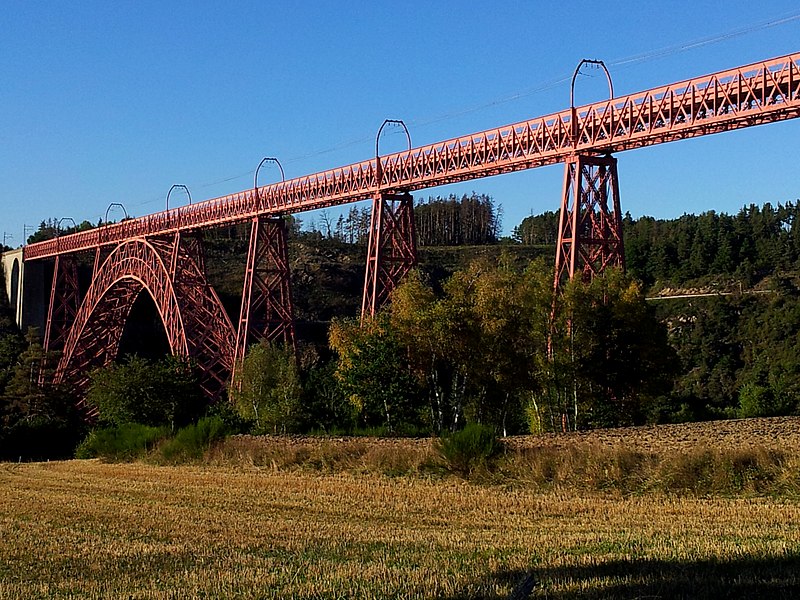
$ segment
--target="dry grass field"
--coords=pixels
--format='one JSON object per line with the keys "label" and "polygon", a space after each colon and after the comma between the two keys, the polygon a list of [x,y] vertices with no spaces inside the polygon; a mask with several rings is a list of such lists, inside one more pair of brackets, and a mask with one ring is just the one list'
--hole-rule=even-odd
{"label": "dry grass field", "polygon": [[493,483],[470,483],[453,476],[424,475],[385,476],[368,470],[284,469],[273,459],[259,465],[231,460],[231,449],[216,452],[205,465],[164,466],[142,463],[118,464],[84,461],[0,465],[0,598],[504,598],[530,572],[537,582],[530,597],[551,598],[788,598],[800,595],[800,502],[791,496],[703,497],[663,493],[628,494]]}

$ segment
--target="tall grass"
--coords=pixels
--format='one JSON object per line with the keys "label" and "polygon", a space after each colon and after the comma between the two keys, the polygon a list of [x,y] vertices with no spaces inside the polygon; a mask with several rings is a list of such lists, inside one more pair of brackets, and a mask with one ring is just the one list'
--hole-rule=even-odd
{"label": "tall grass", "polygon": [[344,473],[364,474],[373,473],[391,476],[410,475],[425,475],[443,470],[430,440],[422,439],[326,438],[311,438],[284,436],[264,437],[242,435],[230,437],[214,447],[205,457],[207,463],[219,466],[239,466],[266,467],[274,471],[305,471],[329,474]]}
{"label": "tall grass", "polygon": [[165,429],[131,425],[93,432],[79,448],[78,456],[84,458],[98,457],[112,461],[143,459],[161,464],[204,463],[213,465],[267,467],[274,471],[305,471],[330,474],[343,473],[373,473],[391,476],[455,477],[481,484],[513,485],[542,490],[560,490],[602,492],[621,494],[661,493],[697,496],[750,496],[759,495],[800,496],[800,457],[793,450],[755,446],[747,448],[698,447],[691,449],[666,448],[656,451],[633,449],[621,444],[611,446],[577,441],[573,446],[531,447],[517,446],[498,441],[490,430],[475,425],[443,439],[323,438],[280,436],[227,436],[228,428],[219,417],[209,417],[179,431],[171,438]]}
{"label": "tall grass", "polygon": [[721,495],[800,495],[800,461],[794,453],[760,447],[748,449],[723,449],[706,447],[688,451],[673,450],[662,453],[635,451],[623,447],[609,448],[590,445],[583,445],[565,449],[531,448],[517,450],[509,455],[499,468],[498,478],[512,480],[538,488],[610,491],[625,494],[655,492],[698,496]]}
{"label": "tall grass", "polygon": [[195,424],[189,425],[177,431],[174,437],[165,440],[159,445],[158,452],[153,455],[154,460],[170,463],[182,463],[201,459],[213,444],[225,438],[229,429],[221,417],[206,417],[201,419]]}
{"label": "tall grass", "polygon": [[379,440],[363,438],[320,439],[308,438],[234,436],[219,444],[205,456],[205,461],[217,465],[241,464],[269,468],[275,471],[305,471],[329,473],[368,473],[444,477],[453,476],[477,483],[521,486],[533,489],[624,494],[662,493],[697,496],[722,495],[765,495],[800,496],[800,458],[792,451],[759,447],[736,449],[703,447],[688,451],[675,449],[653,452],[627,449],[624,445],[609,447],[583,443],[568,447],[525,448],[497,446],[473,433],[455,443],[451,437],[444,440]]}
{"label": "tall grass", "polygon": [[169,430],[165,427],[154,427],[133,423],[129,423],[118,426],[98,429],[91,432],[78,447],[76,451],[76,458],[100,458],[111,461],[127,461],[141,458],[155,447],[157,443],[168,436]]}

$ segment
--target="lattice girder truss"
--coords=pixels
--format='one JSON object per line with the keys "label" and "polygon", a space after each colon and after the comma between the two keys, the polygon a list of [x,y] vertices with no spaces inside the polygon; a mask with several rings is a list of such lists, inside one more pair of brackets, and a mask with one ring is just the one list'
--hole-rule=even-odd
{"label": "lattice girder truss", "polygon": [[796,53],[564,111],[316,173],[122,222],[26,246],[25,261],[117,243],[136,237],[148,237],[242,222],[258,217],[299,212],[370,199],[382,191],[410,191],[563,162],[577,151],[586,154],[614,153],[629,149],[800,117],[800,53]]}
{"label": "lattice girder truss", "polygon": [[617,162],[614,157],[576,154],[565,164],[565,176],[559,223],[555,268],[554,284],[557,289],[566,280],[579,275],[589,278],[601,273],[610,266],[624,268],[625,264],[617,169]]}
{"label": "lattice girder truss", "polygon": [[188,348],[188,355],[201,370],[201,386],[209,398],[217,398],[227,385],[233,368],[236,334],[232,324],[218,296],[207,280],[205,272],[205,256],[201,238],[194,236],[186,236],[179,233],[165,245],[172,254],[170,273],[173,278],[173,286],[178,298],[178,303]]}
{"label": "lattice girder truss", "polygon": [[372,207],[369,236],[364,289],[362,300],[361,318],[374,315],[389,298],[390,294],[403,278],[417,264],[416,237],[412,195],[407,193],[395,194],[382,193],[375,196]]}
{"label": "lattice girder truss", "polygon": [[77,259],[75,255],[56,255],[55,259],[43,344],[45,353],[60,351],[63,347],[70,328],[75,320],[80,302]]}
{"label": "lattice girder truss", "polygon": [[170,350],[174,355],[187,357],[195,361],[201,370],[201,386],[208,397],[217,397],[226,384],[232,365],[235,338],[233,328],[216,294],[206,281],[202,268],[199,242],[177,235],[166,239],[133,239],[117,246],[99,267],[79,309],[69,334],[55,374],[55,383],[70,381],[78,392],[84,391],[89,383],[88,375],[92,368],[105,365],[116,358],[126,322],[136,298],[144,291],[151,296],[162,321]]}
{"label": "lattice girder truss", "polygon": [[248,344],[258,340],[280,341],[287,347],[295,348],[294,310],[291,290],[286,221],[283,217],[273,218],[258,217],[252,220],[248,252],[244,278],[241,308],[236,340],[235,365],[239,365],[245,356]]}

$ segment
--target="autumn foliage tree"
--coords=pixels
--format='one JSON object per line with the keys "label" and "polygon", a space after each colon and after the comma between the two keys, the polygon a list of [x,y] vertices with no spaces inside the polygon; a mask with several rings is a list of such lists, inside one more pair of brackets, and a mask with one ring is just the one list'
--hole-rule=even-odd
{"label": "autumn foliage tree", "polygon": [[344,394],[358,417],[359,425],[368,428],[381,428],[390,433],[418,425],[420,411],[418,390],[402,348],[388,321],[382,314],[361,324],[354,320],[336,320],[330,325],[329,344],[339,357],[335,375]]}
{"label": "autumn foliage tree", "polygon": [[443,296],[437,299],[430,288],[423,283],[419,275],[413,275],[395,290],[389,310],[390,321],[419,381],[425,384],[432,426],[437,431],[459,428],[465,418],[495,425],[504,432],[519,429],[523,413],[522,390],[538,387],[537,353],[545,347],[551,295],[546,278],[539,275],[543,270],[538,264],[520,273],[505,256],[498,265],[485,260],[474,261],[467,269],[455,273],[445,284]]}
{"label": "autumn foliage tree", "polygon": [[229,395],[241,417],[253,423],[253,433],[285,433],[294,431],[300,419],[300,403],[302,388],[294,352],[290,349],[263,341],[250,347],[244,360],[236,375],[229,391]]}
{"label": "autumn foliage tree", "polygon": [[635,282],[614,270],[589,282],[573,281],[554,303],[550,268],[542,262],[534,262],[522,271],[505,255],[496,263],[479,259],[451,277],[438,298],[417,273],[412,275],[393,292],[388,324],[403,350],[401,357],[425,393],[429,423],[434,431],[455,430],[466,421],[488,424],[505,434],[526,430],[541,431],[641,422],[647,402],[668,389],[675,368],[674,354],[668,346],[664,327],[658,323]]}

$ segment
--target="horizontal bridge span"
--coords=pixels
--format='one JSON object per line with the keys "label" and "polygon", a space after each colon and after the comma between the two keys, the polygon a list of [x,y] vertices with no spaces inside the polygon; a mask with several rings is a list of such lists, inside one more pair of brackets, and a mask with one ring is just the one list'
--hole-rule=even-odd
{"label": "horizontal bridge span", "polygon": [[127,239],[215,227],[245,221],[257,216],[295,213],[368,199],[381,192],[411,191],[562,162],[573,153],[608,153],[788,119],[800,117],[800,52],[668,85],[457,138],[217,198],[26,246],[23,259],[33,260],[120,243]]}

